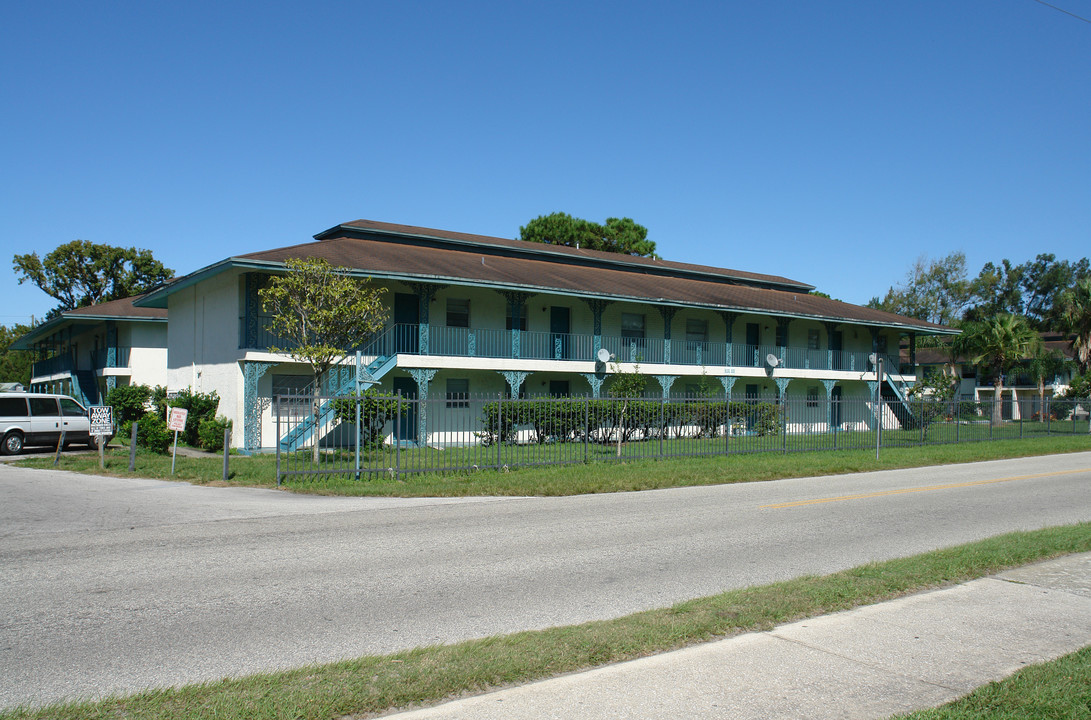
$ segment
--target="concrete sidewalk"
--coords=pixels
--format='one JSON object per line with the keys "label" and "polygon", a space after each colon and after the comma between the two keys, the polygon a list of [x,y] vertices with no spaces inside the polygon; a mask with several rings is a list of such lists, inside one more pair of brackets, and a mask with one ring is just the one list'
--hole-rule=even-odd
{"label": "concrete sidewalk", "polygon": [[956,586],[777,627],[769,632],[755,633],[390,716],[402,719],[476,718],[587,720],[601,718],[878,718],[943,704],[991,681],[1001,679],[1026,666],[1050,660],[1091,644],[1091,552],[1021,568]]}

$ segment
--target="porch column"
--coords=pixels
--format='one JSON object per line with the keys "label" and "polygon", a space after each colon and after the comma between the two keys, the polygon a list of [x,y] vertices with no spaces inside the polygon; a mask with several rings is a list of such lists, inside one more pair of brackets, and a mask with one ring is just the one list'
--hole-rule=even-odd
{"label": "porch column", "polygon": [[832,392],[837,382],[836,380],[821,380],[822,383],[825,388],[827,397],[827,430],[832,429]]}
{"label": "porch column", "polygon": [[605,376],[601,377],[594,373],[583,373],[582,375],[590,384],[592,391],[592,397],[598,399],[601,395],[601,388],[605,380]]}
{"label": "porch column", "polygon": [[738,317],[738,313],[730,311],[718,311],[725,324],[726,330],[725,338],[726,344],[726,365],[730,366],[734,365],[733,358],[733,325]]}
{"label": "porch column", "polygon": [[783,401],[788,386],[792,378],[784,377],[776,377],[774,381],[778,389],[779,400]]}
{"label": "porch column", "polygon": [[257,273],[251,272],[245,274],[244,301],[244,325],[242,342],[244,348],[258,348],[260,332],[259,319],[261,305],[258,290],[263,286],[265,277]]}
{"label": "porch column", "polygon": [[914,373],[916,370],[916,341],[917,335],[914,331],[908,334],[909,342],[909,361]]}
{"label": "porch column", "polygon": [[522,309],[527,299],[531,296],[527,293],[515,291],[504,291],[502,294],[508,302],[512,318],[511,341],[511,358],[520,358],[520,331],[519,327],[522,314]]}
{"label": "porch column", "polygon": [[430,306],[436,294],[443,286],[424,283],[406,283],[414,293],[418,295],[419,308],[418,313],[419,317],[418,334],[418,352],[422,355],[429,355],[429,322]]}
{"label": "porch column", "polygon": [[[244,440],[244,448],[249,454],[260,448],[261,432],[261,422],[263,407],[258,394],[258,386],[260,378],[276,363],[255,361],[244,362],[244,400],[243,404]],[[279,443],[281,438],[276,438],[274,442]]]}
{"label": "porch column", "polygon": [[504,377],[508,384],[510,389],[511,398],[518,398],[522,386],[526,378],[530,373],[526,371],[497,371]]}
{"label": "porch column", "polygon": [[656,378],[660,384],[662,389],[662,396],[665,400],[669,398],[670,389],[674,382],[677,380],[678,376],[670,375],[657,375]]}
{"label": "porch column", "polygon": [[782,344],[779,345],[777,350],[781,366],[786,368],[786,350],[789,342],[788,338],[790,318],[777,318],[776,322],[778,331],[777,334],[781,336]]}
{"label": "porch column", "polygon": [[735,376],[721,376],[719,379],[724,388],[725,398],[729,403],[731,396],[733,387],[737,379]]}
{"label": "porch column", "polygon": [[439,370],[431,369],[412,368],[407,370],[417,384],[418,388],[419,407],[418,420],[418,446],[425,446],[427,439],[427,420],[428,392],[429,384]]}
{"label": "porch column", "polygon": [[677,308],[670,306],[656,306],[664,321],[664,354],[663,361],[666,365],[671,363],[671,354],[672,320],[676,313]]}
{"label": "porch column", "polygon": [[873,415],[875,425],[873,429],[878,429],[878,424],[880,420],[880,402],[878,396],[878,391],[879,381],[870,380],[865,382],[869,389],[871,401],[875,403]]}
{"label": "porch column", "polygon": [[823,323],[827,331],[827,365],[826,369],[831,370],[834,368],[834,363],[832,343],[832,339],[833,335],[836,330],[837,323],[829,321]]}
{"label": "porch column", "polygon": [[118,335],[116,321],[108,320],[106,323],[106,362],[105,367],[112,368],[117,367],[118,357]]}
{"label": "porch column", "polygon": [[604,311],[611,303],[611,301],[595,298],[585,300],[593,314],[593,353],[597,356],[598,350],[602,348],[602,316]]}

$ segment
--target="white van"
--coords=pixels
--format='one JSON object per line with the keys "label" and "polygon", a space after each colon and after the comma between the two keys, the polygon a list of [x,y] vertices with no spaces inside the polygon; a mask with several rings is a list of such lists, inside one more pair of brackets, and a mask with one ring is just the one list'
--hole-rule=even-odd
{"label": "white van", "polygon": [[89,434],[90,422],[87,409],[70,396],[21,392],[17,393],[0,393],[0,452],[7,455],[18,454],[26,446],[55,445],[64,431],[64,445],[75,444],[84,444],[91,448],[96,448],[95,438]]}

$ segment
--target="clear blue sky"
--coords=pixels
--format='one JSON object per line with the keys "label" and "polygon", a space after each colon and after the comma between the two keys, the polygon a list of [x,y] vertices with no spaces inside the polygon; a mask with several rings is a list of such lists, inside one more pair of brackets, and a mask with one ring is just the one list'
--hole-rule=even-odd
{"label": "clear blue sky", "polygon": [[[850,302],[863,303],[900,281],[915,258],[965,250],[972,276],[989,260],[1024,261],[1043,251],[1074,260],[1091,252],[1091,25],[1032,0],[666,2],[43,2],[6,2],[0,15],[0,323],[25,322],[56,304],[32,284],[17,285],[10,257],[76,239],[148,249],[180,275],[229,256],[307,241],[316,232],[357,217],[512,238],[534,216],[560,211],[595,220],[627,215],[646,226],[664,258],[790,276]],[[1057,6],[1091,19],[1091,0],[1051,0]]]}

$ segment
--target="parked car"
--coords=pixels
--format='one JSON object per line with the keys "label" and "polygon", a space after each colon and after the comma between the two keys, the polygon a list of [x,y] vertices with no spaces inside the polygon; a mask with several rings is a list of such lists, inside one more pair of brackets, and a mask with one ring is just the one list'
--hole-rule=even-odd
{"label": "parked car", "polygon": [[63,395],[18,392],[14,393],[0,393],[0,453],[8,455],[20,453],[24,446],[56,445],[63,430],[65,447],[71,444],[83,444],[93,449],[97,448],[96,438],[90,435],[90,422],[87,409],[71,397]]}

